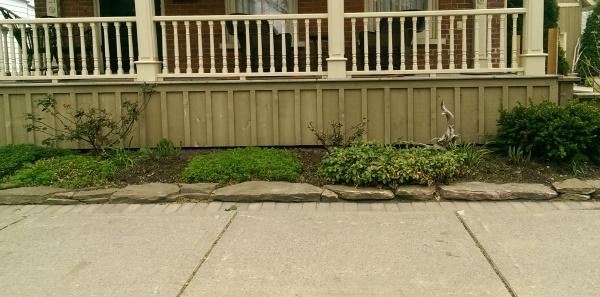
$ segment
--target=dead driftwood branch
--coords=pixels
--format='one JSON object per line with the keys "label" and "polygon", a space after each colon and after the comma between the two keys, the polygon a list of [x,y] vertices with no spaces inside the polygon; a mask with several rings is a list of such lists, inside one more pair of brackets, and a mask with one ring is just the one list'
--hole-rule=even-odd
{"label": "dead driftwood branch", "polygon": [[459,138],[459,134],[455,134],[454,123],[454,116],[445,106],[443,100],[441,103],[442,115],[445,115],[447,120],[447,128],[445,133],[439,138],[435,138],[430,141],[435,143],[447,149]]}

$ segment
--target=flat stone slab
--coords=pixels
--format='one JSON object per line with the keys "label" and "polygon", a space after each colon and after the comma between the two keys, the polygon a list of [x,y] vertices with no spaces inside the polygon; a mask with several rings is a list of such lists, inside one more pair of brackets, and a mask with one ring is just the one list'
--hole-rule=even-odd
{"label": "flat stone slab", "polygon": [[321,198],[322,189],[318,187],[309,184],[303,183],[275,182],[255,181],[250,181],[218,189],[212,192],[210,199],[217,201],[238,202],[264,202],[268,201],[283,202],[319,202]]}
{"label": "flat stone slab", "polygon": [[600,199],[600,180],[586,180],[585,182],[595,188],[595,192],[592,194],[592,198],[595,199]]}
{"label": "flat stone slab", "polygon": [[533,213],[521,212],[466,212],[461,214],[470,229],[502,273],[517,296],[597,296],[600,291],[600,278],[594,276],[600,275],[600,211],[593,210],[558,212],[549,211]]}
{"label": "flat stone slab", "polygon": [[360,187],[358,188],[349,186],[335,185],[327,185],[323,187],[337,194],[339,198],[349,200],[390,200],[395,197],[394,193],[390,190],[373,188],[364,188]]}
{"label": "flat stone slab", "polygon": [[454,214],[446,213],[324,212],[299,213],[295,212],[270,212],[241,213],[236,217],[184,292],[183,296],[511,296]]}
{"label": "flat stone slab", "polygon": [[563,193],[568,194],[577,194],[588,195],[594,193],[596,189],[594,186],[587,183],[578,179],[566,179],[568,180],[553,183],[552,186],[555,188],[557,192],[563,194]]}
{"label": "flat stone slab", "polygon": [[327,189],[324,189],[321,195],[321,202],[330,202],[328,203],[335,202],[341,202],[341,201],[336,193],[331,191]]}
{"label": "flat stone slab", "polygon": [[193,272],[232,216],[229,212],[205,214],[196,212],[171,214],[134,214],[34,215],[0,231],[0,288],[2,296],[176,296]]}
{"label": "flat stone slab", "polygon": [[176,184],[156,183],[147,183],[149,184],[135,185],[130,185],[113,193],[110,199],[110,203],[149,203],[172,202],[177,200],[179,192],[179,188]]}
{"label": "flat stone slab", "polygon": [[396,189],[395,194],[398,198],[402,199],[415,200],[422,200],[420,201],[432,200],[436,191],[435,187],[431,187],[419,186],[410,185],[408,186],[401,186]]}
{"label": "flat stone slab", "polygon": [[15,188],[3,190],[0,190],[0,204],[39,204],[43,203],[46,199],[54,194],[62,192],[67,192],[67,190],[58,188],[50,187],[23,187],[19,188]]}
{"label": "flat stone slab", "polygon": [[85,191],[75,192],[72,198],[72,199],[77,200],[83,202],[92,201],[96,201],[99,199],[107,199],[107,200],[116,192],[120,190],[119,188],[108,188],[106,189],[101,189],[91,190]]}
{"label": "flat stone slab", "polygon": [[592,197],[589,195],[580,194],[570,193],[561,193],[558,195],[558,199],[563,200],[565,200],[582,201],[588,200]]}
{"label": "flat stone slab", "polygon": [[543,200],[548,200],[557,197],[557,193],[549,187],[542,184],[523,184],[517,183],[499,184],[476,182],[466,182],[447,186],[440,186],[440,195],[442,199],[451,200],[505,200],[520,199]]}
{"label": "flat stone slab", "polygon": [[209,200],[210,195],[216,188],[218,184],[214,183],[197,183],[193,184],[177,184],[180,188],[180,197],[195,200]]}

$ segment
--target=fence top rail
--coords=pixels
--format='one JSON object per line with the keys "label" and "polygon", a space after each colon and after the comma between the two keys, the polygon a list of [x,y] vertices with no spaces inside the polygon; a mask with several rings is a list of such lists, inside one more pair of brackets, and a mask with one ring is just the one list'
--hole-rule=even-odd
{"label": "fence top rail", "polygon": [[114,22],[135,22],[137,18],[133,17],[91,17],[87,18],[47,18],[25,19],[0,19],[0,24],[51,24],[62,23],[91,23]]}
{"label": "fence top rail", "polygon": [[326,19],[328,15],[325,13],[320,14],[285,14],[263,15],[210,15],[208,16],[204,15],[182,16],[156,16],[152,19],[155,21],[227,21],[232,20],[230,21],[238,20],[236,21],[253,20],[287,20],[310,19]]}
{"label": "fence top rail", "polygon": [[344,18],[365,18],[388,17],[413,17],[436,16],[447,16],[480,15],[489,15],[512,14],[525,14],[527,10],[524,8],[511,8],[507,9],[484,9],[462,10],[445,10],[423,11],[414,11],[392,12],[371,12],[349,13],[344,13]]}

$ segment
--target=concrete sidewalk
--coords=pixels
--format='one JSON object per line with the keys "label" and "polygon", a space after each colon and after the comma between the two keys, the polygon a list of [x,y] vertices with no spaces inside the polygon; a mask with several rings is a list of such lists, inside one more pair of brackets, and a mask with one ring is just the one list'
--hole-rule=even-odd
{"label": "concrete sidewalk", "polygon": [[490,296],[596,296],[600,294],[600,253],[600,202],[434,202],[358,204],[354,203],[264,203],[238,204],[232,208],[232,203],[135,205],[121,204],[52,206],[43,205],[0,206],[0,296]]}

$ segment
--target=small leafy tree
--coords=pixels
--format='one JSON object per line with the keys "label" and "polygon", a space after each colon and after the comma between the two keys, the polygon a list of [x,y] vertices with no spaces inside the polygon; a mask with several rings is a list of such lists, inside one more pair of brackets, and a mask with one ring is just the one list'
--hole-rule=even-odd
{"label": "small leafy tree", "polygon": [[55,127],[45,122],[43,117],[39,117],[34,113],[26,113],[25,118],[32,122],[25,126],[28,132],[38,131],[50,136],[41,142],[48,147],[62,142],[82,141],[90,145],[94,152],[98,154],[118,143],[122,143],[132,132],[134,124],[147,106],[152,95],[156,93],[155,89],[156,85],[144,83],[141,87],[141,101],[134,101],[124,100],[122,104],[123,114],[117,121],[107,109],[92,107],[88,109],[80,108],[73,109],[68,103],[63,105],[65,113],[57,108],[57,100],[51,93],[39,100],[37,105],[41,108],[42,112],[58,121]]}
{"label": "small leafy tree", "polygon": [[588,19],[584,32],[581,38],[580,53],[576,66],[576,70],[581,78],[586,78],[598,76],[600,75],[600,40],[598,40],[598,34],[600,31],[600,5],[596,5]]}

